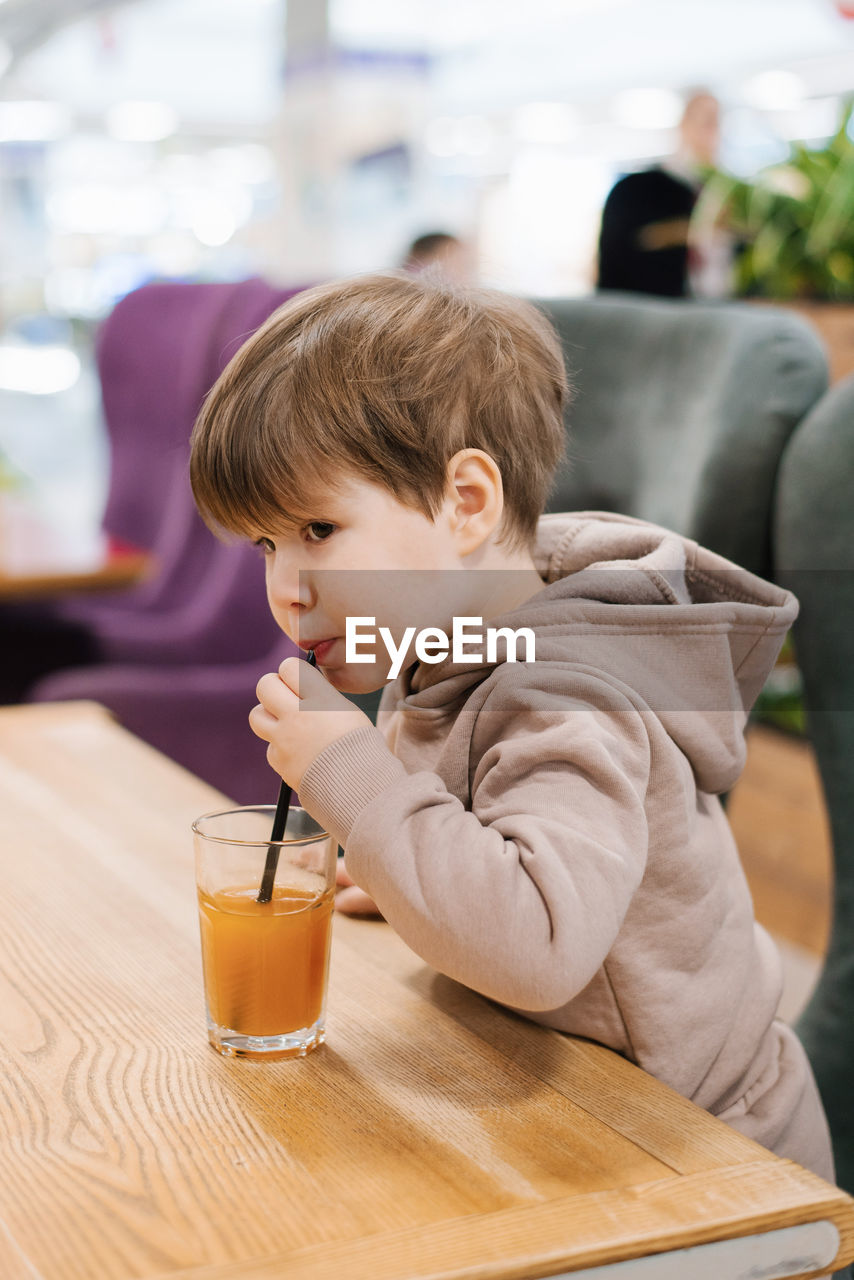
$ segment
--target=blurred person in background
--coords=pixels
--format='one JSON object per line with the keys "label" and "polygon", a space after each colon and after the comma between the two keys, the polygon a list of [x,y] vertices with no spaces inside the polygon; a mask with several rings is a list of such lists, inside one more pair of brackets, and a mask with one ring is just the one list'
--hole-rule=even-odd
{"label": "blurred person in background", "polygon": [[412,241],[407,250],[401,265],[407,271],[416,274],[429,267],[439,270],[443,276],[451,282],[460,284],[470,282],[474,275],[473,253],[470,245],[455,235],[441,231],[432,231],[420,235]]}
{"label": "blurred person in background", "polygon": [[715,167],[720,144],[720,104],[709,91],[697,91],[687,99],[679,126],[679,143],[676,153],[662,164],[620,178],[609,193],[603,211],[599,243],[597,288],[676,297],[722,298],[730,295],[733,243],[724,231],[715,227],[698,230],[691,225],[691,217],[706,174]]}

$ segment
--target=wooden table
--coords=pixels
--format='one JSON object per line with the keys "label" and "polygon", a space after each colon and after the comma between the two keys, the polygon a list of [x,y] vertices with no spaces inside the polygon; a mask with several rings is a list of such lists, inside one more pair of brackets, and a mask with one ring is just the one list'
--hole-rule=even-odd
{"label": "wooden table", "polygon": [[219,1057],[206,1042],[189,825],[192,817],[221,803],[217,793],[123,731],[91,703],[9,708],[0,713],[0,810],[3,830],[0,941],[0,1273],[5,1280],[92,1280],[137,1277],[194,1280],[500,1280],[592,1273],[599,1280],[732,1280],[745,1275],[782,1276],[807,1271],[854,1258],[854,1201],[798,1167],[774,1157],[600,1046],[559,1035],[504,1012],[424,966],[382,923],[336,920],[327,1045],[305,1060],[263,1064]]}
{"label": "wooden table", "polygon": [[31,556],[17,552],[11,556],[0,543],[0,601],[10,602],[43,598],[51,595],[116,589],[134,585],[151,572],[154,562],[152,555],[148,552],[113,539],[105,538],[84,557],[66,554],[60,546],[51,554],[39,553]]}

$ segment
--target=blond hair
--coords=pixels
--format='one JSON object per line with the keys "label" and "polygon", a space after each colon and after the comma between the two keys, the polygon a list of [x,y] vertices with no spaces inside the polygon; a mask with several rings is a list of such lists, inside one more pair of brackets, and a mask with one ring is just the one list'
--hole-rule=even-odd
{"label": "blond hair", "polygon": [[506,509],[500,536],[515,546],[530,544],[564,446],[563,409],[568,387],[559,342],[550,324],[535,307],[494,290],[455,287],[429,272],[415,278],[396,272],[359,277],[306,290],[286,303],[239,349],[208,395],[192,434],[190,476],[197,505],[209,525],[246,536],[319,515],[312,505],[339,480],[353,475],[386,488],[401,502],[435,519],[445,493],[447,464],[460,449],[475,448],[490,454],[501,471]]}

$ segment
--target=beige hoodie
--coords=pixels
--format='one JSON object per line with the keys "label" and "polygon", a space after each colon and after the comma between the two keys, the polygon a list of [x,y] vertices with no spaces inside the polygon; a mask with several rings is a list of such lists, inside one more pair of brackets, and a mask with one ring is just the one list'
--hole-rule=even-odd
{"label": "beige hoodie", "polygon": [[519,608],[490,625],[534,628],[537,661],[526,663],[416,665],[385,690],[377,729],[361,729],[336,742],[311,764],[300,789],[302,802],[345,846],[348,870],[407,943],[436,969],[540,1022],[602,1042],[768,1147],[832,1178],[828,1132],[806,1057],[794,1035],[774,1019],[782,985],[774,943],[757,923],[731,832],[717,795],[730,790],[745,764],[745,721],[798,609],[793,596],[672,533],[630,518],[600,512],[543,517],[535,557],[545,588]]}

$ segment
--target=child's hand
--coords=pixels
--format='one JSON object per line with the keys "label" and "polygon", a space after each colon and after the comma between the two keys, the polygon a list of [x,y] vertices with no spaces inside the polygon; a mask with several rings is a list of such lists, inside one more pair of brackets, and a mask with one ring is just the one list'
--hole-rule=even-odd
{"label": "child's hand", "polygon": [[381,918],[381,914],[372,898],[355,884],[346,871],[344,860],[339,858],[337,869],[336,882],[338,886],[335,899],[335,909],[347,915],[372,916]]}
{"label": "child's hand", "polygon": [[292,657],[282,662],[277,673],[268,673],[260,679],[256,688],[259,704],[250,711],[249,724],[255,735],[269,743],[267,758],[270,764],[294,790],[298,790],[306,770],[324,749],[353,730],[372,726],[369,718],[329,684],[320,672],[298,658]]}

